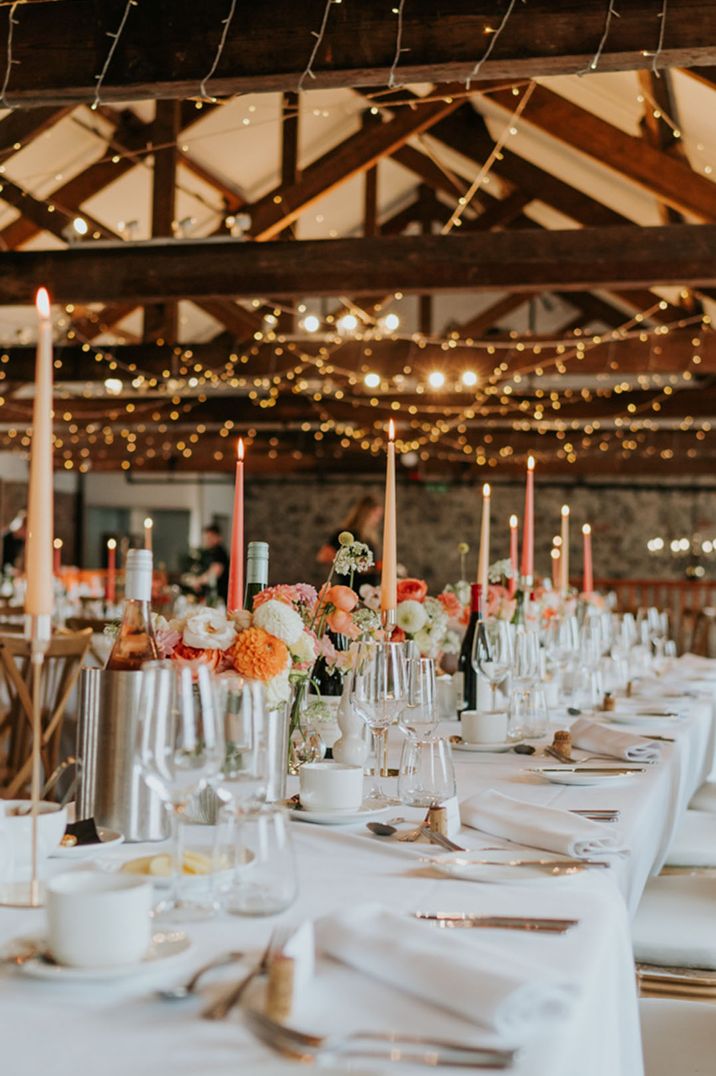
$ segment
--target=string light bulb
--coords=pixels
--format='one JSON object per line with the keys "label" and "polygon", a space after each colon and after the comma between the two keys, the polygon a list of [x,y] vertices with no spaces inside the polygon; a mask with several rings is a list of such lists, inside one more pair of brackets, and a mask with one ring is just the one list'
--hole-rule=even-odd
{"label": "string light bulb", "polygon": [[309,333],[314,333],[318,331],[320,327],[320,320],[315,314],[308,314],[301,323],[303,330]]}
{"label": "string light bulb", "polygon": [[439,370],[433,370],[428,375],[427,381],[431,388],[435,389],[439,389],[443,387],[445,383],[445,376],[443,372]]}

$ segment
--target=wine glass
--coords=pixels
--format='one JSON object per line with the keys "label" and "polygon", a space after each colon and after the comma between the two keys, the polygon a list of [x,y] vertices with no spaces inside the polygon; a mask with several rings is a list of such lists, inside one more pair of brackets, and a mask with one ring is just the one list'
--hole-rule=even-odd
{"label": "wine glass", "polygon": [[474,670],[481,672],[490,683],[492,692],[492,709],[497,710],[497,691],[499,684],[503,682],[509,673],[513,662],[512,627],[507,621],[492,616],[478,622],[477,630],[474,637],[471,659]]}
{"label": "wine glass", "polygon": [[514,654],[512,666],[515,681],[524,684],[528,684],[540,678],[541,670],[539,635],[536,630],[518,627],[514,642]]}
{"label": "wine glass", "polygon": [[437,693],[437,683],[434,659],[424,658],[418,656],[407,660],[408,695],[405,707],[400,713],[399,724],[401,728],[407,735],[422,739],[428,738],[438,726],[440,720]]}
{"label": "wine glass", "polygon": [[388,642],[368,642],[359,645],[351,686],[351,705],[372,732],[375,760],[373,784],[368,796],[368,800],[385,804],[390,802],[383,793],[378,776],[387,774],[385,762],[387,751],[387,731],[404,707],[408,697],[407,671],[403,644]]}
{"label": "wine glass", "polygon": [[410,738],[403,744],[398,781],[398,800],[406,805],[427,808],[441,805],[456,794],[456,779],[450,744],[445,738],[434,738],[425,740]]}
{"label": "wine glass", "polygon": [[184,860],[182,816],[193,796],[202,791],[219,772],[224,759],[224,736],[212,675],[207,665],[200,662],[155,661],[143,665],[137,725],[137,757],[144,779],[160,796],[168,811],[172,828],[171,885],[169,897],[160,903],[154,913],[173,921],[191,918],[205,918],[216,911],[216,902],[191,902],[180,899],[179,892]]}

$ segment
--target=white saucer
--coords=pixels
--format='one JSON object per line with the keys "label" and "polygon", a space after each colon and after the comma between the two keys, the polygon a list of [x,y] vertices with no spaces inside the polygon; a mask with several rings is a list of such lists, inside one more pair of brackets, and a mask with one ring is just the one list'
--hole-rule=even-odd
{"label": "white saucer", "polygon": [[467,752],[500,753],[508,751],[515,746],[514,742],[510,741],[490,743],[471,743],[464,741],[460,743],[451,742],[452,750]]}
{"label": "white saucer", "polygon": [[[111,980],[144,974],[181,957],[190,949],[192,943],[183,932],[158,932],[153,935],[151,947],[144,959],[133,964],[108,966],[93,968],[82,968],[51,963],[40,956],[34,957],[20,965],[21,972],[31,977],[62,982],[83,982]],[[46,941],[38,938],[38,943],[41,947]]]}
{"label": "white saucer", "polygon": [[[470,881],[513,884],[543,882],[553,882],[557,879],[571,878],[583,872],[579,871],[570,874],[567,868],[562,873],[554,874],[541,867],[519,866],[511,865],[515,861],[569,860],[570,857],[536,849],[515,848],[508,850],[496,849],[474,850],[458,853],[449,853],[443,856],[426,857],[425,861],[437,872],[451,877]],[[487,859],[489,863],[470,862]],[[578,866],[579,862],[576,858],[574,862]]]}
{"label": "white saucer", "polygon": [[536,774],[553,784],[586,786],[605,783],[615,784],[631,780],[635,776],[641,775],[648,767],[644,764],[625,763],[611,768],[599,766],[582,766],[578,764],[574,767],[565,766],[561,768],[546,767],[542,768],[531,768],[528,772]]}
{"label": "white saucer", "polygon": [[60,845],[51,853],[51,858],[64,858],[77,860],[88,859],[101,854],[107,849],[123,843],[125,837],[121,833],[109,830],[103,827],[96,827],[101,842],[81,845],[65,846]]}
{"label": "white saucer", "polygon": [[394,809],[394,805],[388,804],[381,807],[376,807],[369,801],[365,801],[356,811],[332,811],[328,812],[308,811],[298,808],[289,809],[289,813],[292,818],[305,822],[322,825],[340,825],[355,824],[381,816],[389,810]]}
{"label": "white saucer", "polygon": [[603,715],[603,717],[610,718],[613,723],[638,726],[659,724],[666,722],[670,725],[674,722],[679,721],[678,715],[674,716],[665,714],[659,714],[655,712],[645,713],[625,711],[615,711],[611,713]]}

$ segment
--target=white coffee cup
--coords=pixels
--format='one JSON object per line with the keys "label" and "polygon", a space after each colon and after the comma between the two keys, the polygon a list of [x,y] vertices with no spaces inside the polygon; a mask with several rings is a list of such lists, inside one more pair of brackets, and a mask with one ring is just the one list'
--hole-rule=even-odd
{"label": "white coffee cup", "polygon": [[361,805],[363,797],[363,768],[332,761],[303,764],[299,771],[301,806],[307,811],[338,811],[347,812],[357,810]]}
{"label": "white coffee cup", "polygon": [[46,889],[48,928],[48,948],[53,958],[60,964],[88,968],[134,964],[143,959],[149,948],[151,940],[151,912],[153,900],[153,889],[150,880],[122,873],[106,874],[98,871],[78,870],[60,875],[48,881]]}
{"label": "white coffee cup", "polygon": [[481,744],[486,743],[504,743],[507,738],[507,713],[503,711],[486,711],[464,710],[461,716],[462,730],[462,738],[467,743]]}
{"label": "white coffee cup", "polygon": [[[3,828],[8,837],[10,850],[10,864],[6,871],[7,880],[24,881],[30,878],[32,869],[32,820],[30,800],[9,800],[0,802],[0,813],[4,813]],[[38,866],[41,872],[45,861],[59,845],[65,831],[67,820],[67,808],[48,801],[40,801],[38,805],[37,827],[38,845]]]}

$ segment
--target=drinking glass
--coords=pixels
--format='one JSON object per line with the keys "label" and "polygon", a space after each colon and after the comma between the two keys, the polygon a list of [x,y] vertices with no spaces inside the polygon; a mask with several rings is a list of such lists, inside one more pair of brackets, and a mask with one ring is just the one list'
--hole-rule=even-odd
{"label": "drinking glass", "polygon": [[546,734],[549,723],[549,711],[543,686],[539,681],[526,682],[522,681],[514,683],[508,703],[508,727],[507,738],[513,742],[527,738],[540,738]]}
{"label": "drinking glass", "polygon": [[389,726],[396,721],[408,698],[407,673],[403,643],[370,642],[359,645],[351,686],[351,703],[355,711],[369,728],[372,734],[375,758],[374,778],[372,787],[367,798],[373,802],[385,804],[390,802],[381,788],[379,776],[386,776],[387,733]]}
{"label": "drinking glass", "polygon": [[269,774],[268,743],[263,684],[235,675],[223,675],[217,678],[217,694],[225,745],[225,753],[217,783],[218,795],[237,809],[256,806],[266,799]]}
{"label": "drinking glass", "polygon": [[182,817],[190,800],[218,775],[224,759],[223,725],[217,704],[214,679],[207,665],[200,662],[147,662],[142,668],[142,680],[138,712],[136,753],[140,769],[147,783],[158,793],[169,813],[172,833],[172,870],[170,895],[156,908],[156,914],[171,920],[202,918],[217,911],[215,902],[186,901],[180,898],[180,882],[183,872],[184,857]]}
{"label": "drinking glass", "polygon": [[399,725],[406,735],[422,739],[429,738],[440,722],[435,665],[434,659],[418,657],[407,659],[407,674],[408,694],[405,706],[399,715]]}
{"label": "drinking glass", "polygon": [[516,682],[527,684],[539,678],[541,673],[540,660],[539,636],[537,631],[520,627],[517,631],[514,642],[513,675]]}
{"label": "drinking glass", "polygon": [[471,661],[474,670],[483,674],[490,683],[492,692],[492,711],[497,710],[497,691],[499,684],[503,682],[511,670],[513,659],[512,626],[506,621],[492,616],[478,622],[477,630],[473,639]]}
{"label": "drinking glass", "polygon": [[456,794],[456,779],[450,744],[445,738],[435,738],[424,740],[410,738],[403,744],[398,781],[398,800],[407,805],[427,808],[441,805]]}
{"label": "drinking glass", "polygon": [[271,804],[264,805],[244,811],[239,817],[232,849],[232,858],[229,865],[233,872],[232,879],[223,897],[223,906],[229,913],[247,916],[270,916],[282,912],[295,901],[298,891],[298,884],[295,857],[286,810]]}

